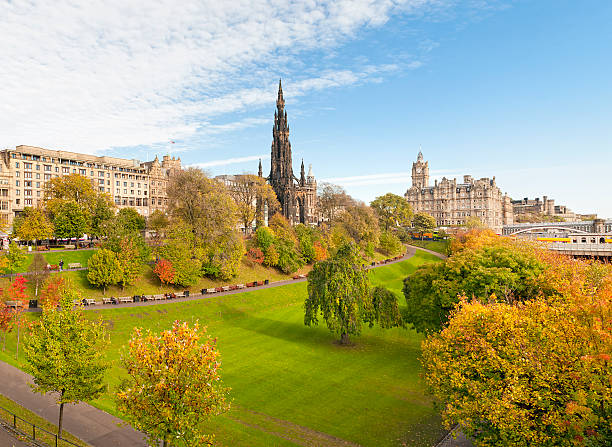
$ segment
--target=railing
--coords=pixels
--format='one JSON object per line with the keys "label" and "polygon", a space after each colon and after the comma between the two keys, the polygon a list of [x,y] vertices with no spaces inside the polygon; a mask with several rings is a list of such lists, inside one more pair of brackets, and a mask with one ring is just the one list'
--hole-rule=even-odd
{"label": "railing", "polygon": [[5,408],[0,406],[0,419],[4,420],[11,428],[20,434],[30,439],[52,447],[81,447],[81,446],[65,439],[58,437],[58,435],[50,432],[18,416]]}

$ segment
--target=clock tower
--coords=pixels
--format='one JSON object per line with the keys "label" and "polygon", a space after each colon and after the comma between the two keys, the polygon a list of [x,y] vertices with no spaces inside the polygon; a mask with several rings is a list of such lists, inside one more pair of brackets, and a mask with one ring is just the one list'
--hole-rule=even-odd
{"label": "clock tower", "polygon": [[428,186],[429,178],[429,173],[428,162],[423,160],[423,155],[421,151],[418,152],[417,162],[413,163],[412,170],[412,184],[414,187],[421,188]]}

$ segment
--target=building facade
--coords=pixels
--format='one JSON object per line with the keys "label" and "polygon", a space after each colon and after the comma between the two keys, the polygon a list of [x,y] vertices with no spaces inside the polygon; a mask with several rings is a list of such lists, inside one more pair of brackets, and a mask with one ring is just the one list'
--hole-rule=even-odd
{"label": "building facade", "polygon": [[521,200],[512,200],[513,211],[515,218],[519,217],[522,215],[537,214],[555,217],[563,219],[572,220],[576,218],[576,214],[567,207],[563,205],[555,205],[554,199],[550,199],[544,195],[541,201],[540,198],[531,199],[525,198]]}
{"label": "building facade", "polygon": [[13,149],[0,150],[0,219],[10,227],[14,217],[23,211],[25,207],[35,207],[44,199],[44,184],[53,178],[74,174],[82,175],[90,180],[95,189],[110,196],[118,208],[133,207],[143,216],[149,216],[155,209],[165,210],[167,203],[166,189],[168,181],[174,172],[181,170],[181,160],[164,156],[161,163],[157,157],[153,161],[148,162],[104,156],[97,156],[21,145]]}
{"label": "building facade", "polygon": [[444,177],[440,182],[436,180],[433,186],[429,186],[429,170],[428,161],[423,161],[423,156],[420,151],[416,160],[412,167],[412,185],[405,194],[405,198],[409,201],[414,213],[426,212],[435,218],[438,226],[456,226],[465,225],[469,217],[478,217],[483,224],[499,233],[504,225],[513,224],[513,212],[510,198],[500,190],[496,184],[495,179],[483,178],[477,180],[468,175],[464,176],[462,183]]}
{"label": "building facade", "polygon": [[[275,112],[273,131],[273,139],[271,147],[271,170],[267,180],[275,192],[281,207],[282,214],[293,224],[301,223],[312,225],[317,223],[316,203],[317,197],[317,185],[310,165],[308,175],[305,174],[303,159],[299,179],[293,174],[291,144],[289,140],[289,128],[287,120],[287,113],[284,109],[285,102],[280,80],[277,101],[277,108]],[[261,164],[258,175],[262,176]]]}

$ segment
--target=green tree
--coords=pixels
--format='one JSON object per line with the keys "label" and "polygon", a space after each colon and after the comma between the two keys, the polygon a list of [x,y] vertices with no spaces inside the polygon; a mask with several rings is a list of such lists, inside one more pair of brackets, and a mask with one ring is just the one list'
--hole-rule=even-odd
{"label": "green tree", "polygon": [[[83,236],[89,228],[88,217],[84,209],[75,201],[63,201],[54,208],[54,218],[53,222],[55,229],[55,235],[59,238],[76,238],[77,240]],[[78,244],[74,244],[76,249]]]}
{"label": "green tree", "polygon": [[17,243],[11,241],[8,251],[5,256],[8,263],[6,268],[8,269],[11,274],[25,265],[27,259],[27,255],[22,251]]}
{"label": "green tree", "polygon": [[387,231],[391,228],[406,226],[410,225],[413,213],[410,204],[405,198],[395,194],[389,193],[376,197],[371,203],[370,205],[377,215],[381,226]]}
{"label": "green tree", "polygon": [[354,204],[353,200],[342,187],[334,184],[324,182],[319,185],[318,190],[318,206],[324,221],[331,222],[347,207]]}
{"label": "green tree", "polygon": [[384,254],[388,256],[392,256],[400,254],[403,251],[404,247],[399,238],[392,233],[388,231],[384,231],[380,233],[379,242],[379,250]]}
{"label": "green tree", "polygon": [[41,208],[26,208],[16,228],[14,225],[14,232],[21,240],[28,241],[33,241],[49,239],[53,236],[53,225]]}
{"label": "green tree", "polygon": [[120,266],[118,282],[123,288],[127,285],[131,285],[135,283],[141,271],[142,265],[138,251],[132,239],[128,238],[123,238],[120,243],[120,250],[115,254]]}
{"label": "green tree", "polygon": [[160,242],[164,236],[165,232],[169,225],[169,220],[166,214],[160,210],[156,209],[149,217],[147,220],[147,228],[149,232],[153,233],[153,236],[156,242]]}
{"label": "green tree", "polygon": [[263,212],[266,205],[268,208],[268,214],[271,215],[280,208],[276,195],[271,186],[267,183],[265,178],[249,174],[235,176],[230,193],[236,203],[239,216],[247,234],[251,232],[252,225],[254,221],[259,222],[258,228],[264,220]]}
{"label": "green tree", "polygon": [[186,322],[175,321],[172,328],[158,335],[148,331],[145,335],[139,327],[135,329],[126,351],[122,356],[122,363],[129,376],[120,386],[116,399],[118,409],[136,429],[145,432],[150,446],[158,446],[158,440],[163,440],[163,447],[172,445],[185,447],[211,445],[214,436],[205,432],[203,423],[212,417],[229,410],[228,389],[223,387],[220,376],[220,356],[213,339],[204,337],[197,324],[191,329]]}
{"label": "green tree", "polygon": [[436,220],[432,216],[427,213],[423,212],[419,212],[414,216],[413,221],[413,226],[415,230],[421,234],[421,238],[423,238],[423,233],[434,230],[436,226]]}
{"label": "green tree", "polygon": [[120,209],[116,216],[115,220],[115,224],[120,226],[122,228],[127,232],[139,232],[145,229],[146,223],[145,218],[141,215],[138,212],[135,208],[128,207]]}
{"label": "green tree", "polygon": [[168,260],[172,264],[174,271],[173,284],[184,286],[188,286],[196,283],[199,279],[202,267],[202,261],[195,257],[195,237],[190,228],[185,224],[179,221],[173,223],[168,231],[168,237],[164,244],[156,248],[155,253],[159,258]]}
{"label": "green tree", "polygon": [[380,231],[377,218],[371,208],[364,204],[349,206],[345,208],[344,212],[340,213],[333,224],[338,226],[370,257],[374,255],[374,250],[378,245]]}
{"label": "green tree", "polygon": [[34,378],[33,390],[38,393],[45,394],[50,392],[58,394],[59,412],[58,434],[61,439],[62,432],[64,404],[94,399],[105,391],[104,376],[107,366],[103,359],[107,340],[105,336],[103,323],[85,318],[80,307],[73,307],[73,300],[81,298],[74,292],[67,293],[61,298],[59,311],[52,307],[45,307],[41,317],[33,323],[30,335],[25,342],[24,350],[28,364],[26,369]]}
{"label": "green tree", "polygon": [[87,280],[94,286],[103,288],[103,294],[105,294],[106,287],[110,285],[117,284],[121,279],[122,267],[116,255],[113,251],[106,249],[100,249],[88,260],[88,267]]}
{"label": "green tree", "polygon": [[319,312],[327,323],[328,329],[339,337],[342,344],[348,344],[350,335],[360,335],[363,323],[372,321],[371,291],[367,272],[362,266],[362,259],[353,243],[340,247],[335,256],[327,260],[317,262],[308,276],[308,296],[305,302],[305,309],[304,324],[309,326],[318,324]]}
{"label": "green tree", "polygon": [[551,294],[550,288],[541,275],[546,271],[547,265],[539,260],[536,253],[531,247],[520,244],[509,244],[499,238],[490,245],[459,251],[442,263],[428,264],[419,267],[415,273],[405,279],[403,289],[407,304],[405,318],[418,332],[428,332],[437,331],[446,325],[450,313],[459,300],[460,294],[486,301],[490,300],[511,303],[532,298],[540,293]]}

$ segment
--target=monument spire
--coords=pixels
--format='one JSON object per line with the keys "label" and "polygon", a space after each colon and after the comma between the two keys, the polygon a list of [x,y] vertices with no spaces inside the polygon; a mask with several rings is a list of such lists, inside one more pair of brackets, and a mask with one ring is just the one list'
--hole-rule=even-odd
{"label": "monument spire", "polygon": [[304,186],[306,183],[305,171],[304,166],[304,162],[302,158],[301,165],[300,184],[302,186]]}
{"label": "monument spire", "polygon": [[263,175],[262,165],[261,158],[259,159],[259,163],[258,176],[260,177],[264,176]]}

